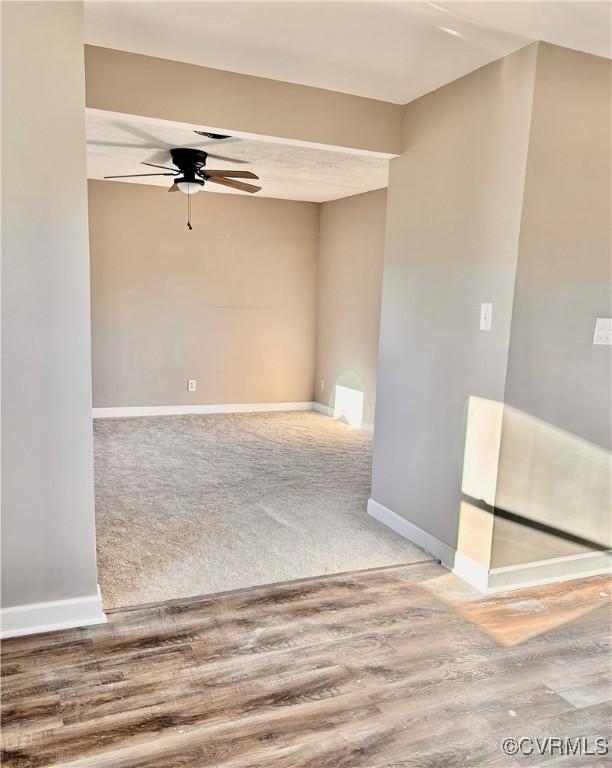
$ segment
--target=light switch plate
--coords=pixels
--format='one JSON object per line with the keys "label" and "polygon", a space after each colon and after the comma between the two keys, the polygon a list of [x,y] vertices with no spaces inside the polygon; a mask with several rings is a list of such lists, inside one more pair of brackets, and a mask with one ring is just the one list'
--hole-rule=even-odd
{"label": "light switch plate", "polygon": [[593,344],[597,345],[612,345],[612,318],[597,318],[596,321]]}
{"label": "light switch plate", "polygon": [[488,331],[491,330],[492,320],[492,303],[486,302],[480,304],[480,330]]}

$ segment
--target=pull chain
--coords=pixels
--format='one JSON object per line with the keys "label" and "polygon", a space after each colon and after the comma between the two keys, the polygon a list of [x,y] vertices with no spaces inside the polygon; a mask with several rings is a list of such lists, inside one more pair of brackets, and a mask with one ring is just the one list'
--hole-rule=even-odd
{"label": "pull chain", "polygon": [[188,211],[187,224],[188,230],[192,231],[192,227],[190,219],[191,219],[191,197],[190,186],[188,186],[187,203],[188,201]]}

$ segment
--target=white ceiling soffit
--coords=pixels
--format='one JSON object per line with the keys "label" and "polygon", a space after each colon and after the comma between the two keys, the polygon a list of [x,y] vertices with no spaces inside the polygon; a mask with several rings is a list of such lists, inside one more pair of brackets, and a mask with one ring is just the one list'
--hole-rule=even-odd
{"label": "white ceiling soffit", "polygon": [[[88,179],[101,179],[107,175],[155,173],[155,169],[141,165],[143,161],[172,167],[169,149],[175,147],[196,147],[232,160],[209,158],[208,168],[250,170],[259,175],[260,181],[253,182],[263,189],[253,196],[317,202],[323,202],[386,187],[388,183],[388,157],[364,152],[331,150],[286,140],[262,139],[236,135],[222,141],[205,139],[193,133],[207,127],[88,109],[86,115]],[[121,181],[170,187],[173,178],[162,176]],[[226,194],[251,194],[208,183],[206,190]],[[231,160],[247,161],[239,164]]]}
{"label": "white ceiling soffit", "polygon": [[610,3],[604,2],[525,1],[517,2],[350,2],[313,1],[301,2],[229,2],[141,1],[101,2],[91,0],[85,3],[85,40],[90,44],[343,92],[403,104],[410,101],[511,52],[536,39],[610,57]]}

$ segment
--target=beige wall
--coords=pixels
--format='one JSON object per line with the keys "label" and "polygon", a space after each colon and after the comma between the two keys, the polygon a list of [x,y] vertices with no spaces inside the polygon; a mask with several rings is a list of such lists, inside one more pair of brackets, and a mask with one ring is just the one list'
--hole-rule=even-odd
{"label": "beige wall", "polygon": [[[6,607],[89,596],[96,602],[96,584],[91,397],[90,325],[82,10],[80,2],[2,2],[2,603]],[[38,612],[12,613],[12,630],[42,621]]]}
{"label": "beige wall", "polygon": [[[193,198],[193,232],[185,231],[185,198],[151,186],[89,181],[93,332],[93,386],[95,407],[256,402],[308,401],[314,398],[333,407],[336,383],[364,391],[364,423],[373,422],[386,202],[386,189],[321,205],[211,194]],[[186,390],[188,378],[198,379],[198,391],[193,395]]]}
{"label": "beige wall", "polygon": [[386,189],[322,204],[321,211],[317,290],[317,319],[315,399],[323,405],[333,408],[335,403],[335,386],[339,384],[364,392],[364,423],[371,424],[374,418],[381,288],[382,282],[386,206]]}
{"label": "beige wall", "polygon": [[[491,523],[483,535],[482,514],[468,505],[461,509],[466,429],[471,398],[503,401],[519,234],[537,46],[530,46],[462,78],[406,106],[404,115],[402,156],[390,163],[373,464],[373,499],[453,548],[461,541],[484,547],[481,560],[487,566],[490,553]],[[480,302],[494,302],[492,331],[479,331]],[[495,445],[500,425],[496,433],[487,437],[487,445]]]}
{"label": "beige wall", "polygon": [[395,154],[399,151],[401,107],[395,104],[317,88],[282,82],[120,51],[86,45],[87,107],[203,125],[222,131],[240,131],[356,149]]}
{"label": "beige wall", "polygon": [[[259,402],[311,401],[313,395],[316,295],[316,272],[319,208],[316,204],[206,193],[193,197],[192,232],[185,227],[187,197],[182,194],[167,194],[163,188],[115,182],[89,181],[93,348],[93,394],[95,407]],[[197,393],[187,393],[187,379],[197,379]]]}
{"label": "beige wall", "polygon": [[[539,48],[520,241],[506,391],[497,496],[492,565],[498,567],[589,551],[588,540],[605,547],[612,546],[611,496],[612,364],[610,347],[593,345],[595,317],[612,315],[611,252],[611,86],[612,64],[609,60],[541,43]],[[509,519],[500,516],[505,512],[518,517]],[[549,527],[534,529],[530,524]]]}

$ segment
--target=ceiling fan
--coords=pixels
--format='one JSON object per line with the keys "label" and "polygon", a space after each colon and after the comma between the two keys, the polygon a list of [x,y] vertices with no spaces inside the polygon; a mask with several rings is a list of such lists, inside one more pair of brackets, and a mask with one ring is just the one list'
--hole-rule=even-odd
{"label": "ceiling fan", "polygon": [[191,231],[190,214],[190,196],[202,190],[207,182],[225,186],[250,193],[256,193],[262,188],[236,179],[259,179],[252,171],[230,170],[214,170],[206,168],[209,153],[198,149],[181,147],[169,149],[173,164],[177,170],[168,167],[142,161],[143,165],[164,170],[164,173],[127,174],[125,175],[105,176],[104,179],[114,179],[159,176],[169,176],[175,178],[168,192],[181,191],[189,196],[188,207],[188,219],[187,226]]}

